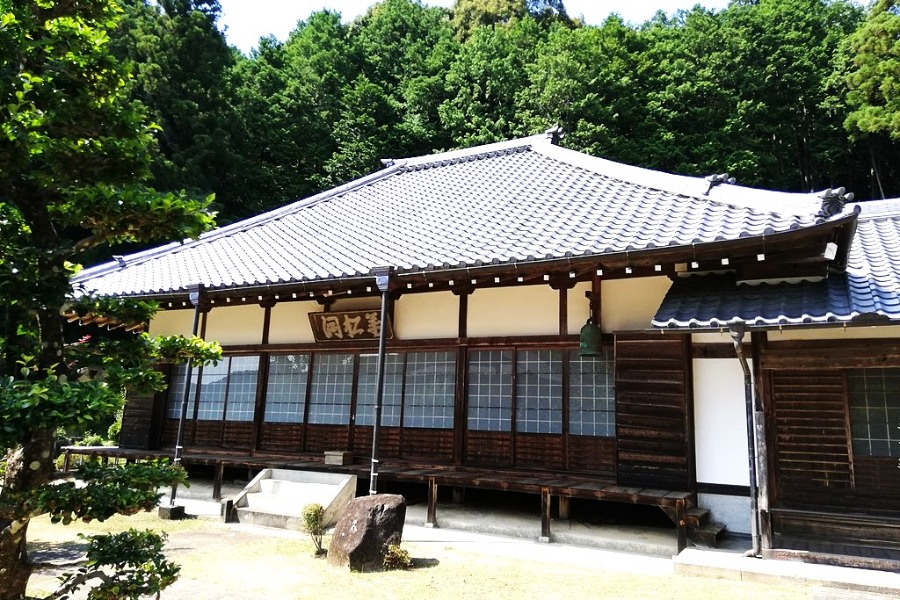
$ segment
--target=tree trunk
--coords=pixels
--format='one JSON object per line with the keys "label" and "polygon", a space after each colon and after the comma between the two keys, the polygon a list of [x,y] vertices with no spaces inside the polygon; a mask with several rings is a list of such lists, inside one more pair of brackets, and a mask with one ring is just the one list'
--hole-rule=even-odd
{"label": "tree trunk", "polygon": [[[20,514],[3,514],[0,518],[0,600],[18,600],[24,596],[32,570],[26,551],[26,534],[31,516],[17,505]],[[48,430],[42,430],[34,433],[24,445],[9,453],[4,485],[1,495],[35,489],[49,481],[55,469],[55,440],[53,432]]]}
{"label": "tree trunk", "polygon": [[13,521],[6,519],[0,519],[0,600],[18,600],[24,597],[32,569],[27,560],[26,545],[26,533],[28,521]]}

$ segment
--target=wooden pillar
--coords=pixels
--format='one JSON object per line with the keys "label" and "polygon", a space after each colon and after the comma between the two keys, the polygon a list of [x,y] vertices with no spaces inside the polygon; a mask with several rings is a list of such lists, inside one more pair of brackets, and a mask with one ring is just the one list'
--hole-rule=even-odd
{"label": "wooden pillar", "polygon": [[452,500],[454,504],[460,504],[464,503],[465,495],[465,487],[454,487],[452,490]]}
{"label": "wooden pillar", "polygon": [[544,486],[541,490],[541,534],[539,541],[547,543],[550,542],[551,506],[551,501],[550,488]]}
{"label": "wooden pillar", "polygon": [[764,332],[751,332],[751,339],[752,352],[751,357],[754,374],[754,405],[757,452],[758,514],[761,543],[761,550],[767,550],[772,549],[772,530],[769,510],[770,492],[770,481],[769,474],[771,465],[768,451],[770,439],[768,423],[768,418],[773,418],[771,388],[769,384],[771,371],[764,375],[761,368],[762,355],[765,354],[768,343],[768,334]]}
{"label": "wooden pillar", "polygon": [[221,491],[224,469],[224,462],[219,459],[216,463],[215,473],[213,485],[213,500],[221,500]]}
{"label": "wooden pillar", "polygon": [[570,496],[558,496],[559,508],[558,510],[559,514],[559,518],[568,520],[570,517]]}
{"label": "wooden pillar", "polygon": [[64,473],[69,472],[71,467],[71,449],[67,448],[64,455],[63,469],[62,469]]}
{"label": "wooden pillar", "polygon": [[675,510],[676,515],[675,522],[677,533],[677,553],[679,553],[685,549],[687,545],[686,516],[685,499],[683,498],[676,499]]}
{"label": "wooden pillar", "polygon": [[438,491],[438,485],[434,477],[430,477],[428,480],[427,503],[427,513],[425,527],[436,527],[436,510]]}

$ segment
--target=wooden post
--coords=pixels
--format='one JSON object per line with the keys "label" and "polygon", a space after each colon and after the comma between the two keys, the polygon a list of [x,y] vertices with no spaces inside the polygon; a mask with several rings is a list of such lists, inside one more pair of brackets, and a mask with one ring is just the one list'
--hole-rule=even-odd
{"label": "wooden post", "polygon": [[437,526],[436,519],[436,510],[438,491],[438,486],[434,477],[430,477],[428,483],[427,514],[425,526],[432,528]]}
{"label": "wooden post", "polygon": [[465,495],[465,487],[454,487],[452,490],[452,500],[454,504],[460,504],[464,503]]}
{"label": "wooden post", "polygon": [[221,491],[224,468],[224,462],[221,460],[216,461],[216,466],[214,479],[213,486],[213,500],[221,500]]}
{"label": "wooden post", "polygon": [[541,487],[541,534],[539,541],[546,543],[550,543],[551,501],[550,488],[546,487]]}
{"label": "wooden post", "polygon": [[68,447],[65,451],[63,466],[63,472],[66,473],[70,471],[71,465],[71,451]]}
{"label": "wooden post", "polygon": [[686,516],[685,499],[683,498],[676,499],[675,509],[676,517],[675,521],[677,533],[677,552],[678,554],[686,548],[687,544],[686,521]]}
{"label": "wooden post", "polygon": [[558,510],[559,514],[559,518],[568,520],[570,517],[570,497],[566,496],[558,496],[559,508]]}

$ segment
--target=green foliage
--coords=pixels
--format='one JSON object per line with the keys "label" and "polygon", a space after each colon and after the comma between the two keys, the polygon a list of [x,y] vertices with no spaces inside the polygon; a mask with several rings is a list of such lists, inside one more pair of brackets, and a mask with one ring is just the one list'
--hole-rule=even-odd
{"label": "green foliage", "polygon": [[[112,243],[149,241],[158,237],[194,237],[213,226],[209,197],[199,201],[181,192],[159,192],[146,186],[160,128],[147,122],[143,105],[127,97],[129,74],[110,51],[110,31],[114,30],[123,12],[115,0],[7,2],[0,0],[0,306],[0,448],[7,454],[0,508],[0,599],[22,597],[31,571],[26,555],[19,551],[29,518],[49,511],[53,520],[104,519],[115,513],[130,514],[156,505],[158,486],[184,480],[183,471],[156,464],[113,468],[85,465],[80,475],[85,485],[53,482],[55,431],[102,431],[121,409],[125,390],[157,390],[162,386],[161,376],[151,368],[160,359],[173,357],[201,361],[218,358],[221,349],[195,340],[153,340],[149,335],[99,331],[75,341],[65,334],[61,315],[73,295],[70,279],[87,250]],[[76,312],[109,310],[120,323],[144,322],[156,307],[138,302],[86,298],[75,302]],[[124,597],[121,588],[96,597]]]}
{"label": "green foliage", "polygon": [[0,447],[11,448],[30,435],[31,431],[55,430],[60,427],[86,428],[121,409],[123,398],[121,393],[101,381],[82,382],[69,380],[65,375],[58,375],[51,371],[31,371],[34,367],[27,364],[21,368],[28,376],[23,378],[7,377],[0,379]]}
{"label": "green foliage", "polygon": [[111,50],[118,59],[129,64],[133,76],[128,83],[129,96],[145,105],[152,120],[161,127],[156,134],[158,149],[152,159],[153,186],[170,191],[187,189],[193,194],[204,196],[213,191],[219,191],[219,201],[229,204],[228,188],[218,184],[236,165],[236,157],[232,151],[232,141],[235,135],[231,91],[227,78],[237,59],[216,24],[221,10],[217,0],[163,0],[159,2],[140,0],[123,0],[124,15],[119,27],[111,31]]}
{"label": "green foliage", "polygon": [[67,308],[81,318],[99,316],[118,324],[132,325],[149,323],[150,319],[159,311],[158,303],[151,301],[145,301],[129,298],[122,298],[107,296],[89,296],[85,295],[77,298],[70,303]]}
{"label": "green foliage", "polygon": [[322,542],[323,535],[325,530],[324,525],[324,509],[319,503],[311,503],[303,507],[302,512],[302,516],[304,528],[309,534],[314,544],[316,551],[316,556],[322,556],[326,552],[323,547]]}
{"label": "green foliage", "polygon": [[231,75],[230,84],[234,87],[237,136],[234,145],[241,167],[225,178],[233,208],[229,216],[245,216],[320,191],[325,163],[337,149],[332,134],[332,124],[338,121],[342,91],[351,76],[351,64],[355,62],[348,36],[348,29],[336,13],[323,11],[312,14],[308,21],[300,23],[284,45],[271,38],[263,38],[253,56],[239,60]]}
{"label": "green foliage", "polygon": [[447,70],[447,82],[452,91],[451,96],[438,109],[442,122],[452,137],[455,146],[467,146],[498,141],[529,132],[523,131],[522,122],[516,106],[516,91],[526,86],[526,67],[535,57],[537,47],[546,34],[532,18],[526,16],[508,28],[479,28],[467,42]]}
{"label": "green foliage", "polygon": [[385,548],[383,560],[383,568],[386,570],[403,570],[408,569],[412,566],[412,561],[408,552],[397,544],[390,544]]}
{"label": "green foliage", "polygon": [[848,87],[847,102],[852,109],[845,123],[853,136],[882,133],[887,135],[895,142],[900,141],[900,4],[895,0],[879,0],[872,7],[861,27],[849,37],[847,50],[851,64],[845,76]]}
{"label": "green foliage", "polygon": [[152,510],[158,505],[161,487],[187,484],[187,475],[182,467],[163,461],[155,461],[118,465],[111,465],[88,461],[81,464],[76,474],[78,482],[72,481],[59,482],[37,488],[17,491],[5,491],[0,498],[0,517],[20,520],[48,513],[52,522],[68,524],[76,520],[88,522],[95,520],[103,521],[116,514],[131,515],[143,510]]}
{"label": "green foliage", "polygon": [[[139,531],[131,529],[123,533],[81,537],[88,540],[87,561],[85,565],[74,572],[61,577],[62,585],[50,598],[67,598],[81,588],[88,586],[87,599],[92,600],[135,600],[152,595],[156,595],[176,581],[181,568],[166,560],[162,552],[167,535],[148,531]],[[95,580],[99,582],[94,587],[90,584]]]}

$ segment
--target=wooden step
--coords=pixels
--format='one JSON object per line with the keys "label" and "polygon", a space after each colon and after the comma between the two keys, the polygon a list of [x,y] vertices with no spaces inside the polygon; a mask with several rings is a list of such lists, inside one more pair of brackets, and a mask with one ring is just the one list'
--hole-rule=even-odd
{"label": "wooden step", "polygon": [[690,507],[685,512],[686,523],[689,528],[699,528],[704,526],[709,522],[710,514],[710,510],[705,508],[695,507]]}
{"label": "wooden step", "polygon": [[720,539],[726,528],[724,525],[709,522],[700,527],[688,527],[687,532],[688,538],[693,542],[695,546],[707,548],[716,548]]}

